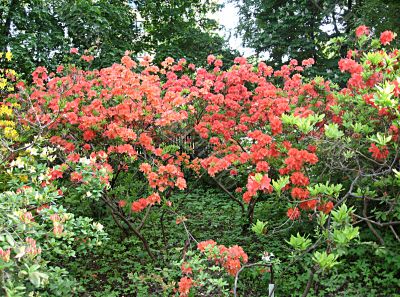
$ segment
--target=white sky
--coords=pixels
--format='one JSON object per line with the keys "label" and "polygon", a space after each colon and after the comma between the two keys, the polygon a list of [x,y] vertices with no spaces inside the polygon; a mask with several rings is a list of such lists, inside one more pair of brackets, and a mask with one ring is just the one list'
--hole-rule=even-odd
{"label": "white sky", "polygon": [[225,27],[225,32],[221,32],[221,35],[227,38],[229,37],[229,43],[232,48],[237,50],[246,57],[255,54],[253,50],[249,48],[244,48],[242,45],[242,41],[240,37],[235,37],[235,28],[239,22],[238,10],[233,3],[226,3],[226,0],[219,0],[219,3],[225,4],[224,8],[218,13],[215,16],[218,22]]}

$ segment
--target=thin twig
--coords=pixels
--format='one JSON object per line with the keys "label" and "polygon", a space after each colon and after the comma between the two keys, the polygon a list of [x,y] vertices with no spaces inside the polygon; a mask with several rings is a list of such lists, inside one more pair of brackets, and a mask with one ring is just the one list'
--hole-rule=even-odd
{"label": "thin twig", "polygon": [[246,268],[254,267],[255,266],[259,266],[270,267],[273,265],[270,263],[250,263],[252,264],[243,265],[238,271],[235,276],[234,287],[233,292],[234,290],[234,297],[237,297],[237,289],[238,279],[241,272]]}
{"label": "thin twig", "polygon": [[[381,245],[385,245],[385,243],[383,239],[376,230],[373,226],[370,220],[366,220],[367,226],[368,226],[370,230],[375,236],[379,241]],[[364,217],[367,217],[367,212],[368,200],[369,199],[365,198],[364,199],[363,213]]]}
{"label": "thin twig", "polygon": [[391,224],[389,227],[394,235],[398,242],[400,242],[400,239],[393,226]]}

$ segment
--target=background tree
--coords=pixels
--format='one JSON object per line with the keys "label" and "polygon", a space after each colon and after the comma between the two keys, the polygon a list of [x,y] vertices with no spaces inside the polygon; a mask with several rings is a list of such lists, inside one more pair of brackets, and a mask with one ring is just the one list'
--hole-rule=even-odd
{"label": "background tree", "polygon": [[[290,59],[299,59],[314,58],[317,63],[313,74],[323,74],[327,78],[327,73],[331,72],[333,76],[337,67],[338,56],[331,54],[332,47],[340,52],[342,57],[346,52],[349,46],[341,44],[342,38],[352,33],[358,25],[364,24],[370,27],[372,31],[380,32],[386,30],[399,31],[399,24],[400,20],[397,15],[400,9],[400,1],[391,0],[368,0],[364,1],[356,0],[270,0],[243,0],[238,2],[240,21],[237,30],[237,35],[242,35],[244,46],[254,48],[257,56],[265,57],[274,66],[278,66]],[[333,44],[331,39],[340,37]]]}
{"label": "background tree", "polygon": [[177,0],[171,1],[157,0],[153,1],[138,0],[133,2],[135,2],[143,20],[143,25],[145,33],[141,41],[141,46],[143,50],[154,53],[156,61],[162,61],[169,56],[176,58],[186,58],[189,62],[197,64],[204,64],[208,55],[212,53],[217,53],[223,56],[226,63],[230,62],[239,53],[229,49],[226,41],[216,33],[220,26],[216,20],[210,17],[214,13],[218,11],[222,7],[216,1],[208,0],[204,1],[198,0]]}
{"label": "background tree", "polygon": [[234,57],[223,38],[215,33],[220,25],[209,16],[221,7],[214,2],[197,0],[187,1],[139,1],[92,0],[62,1],[25,0],[21,1],[13,0],[0,0],[0,30],[1,34],[0,45],[1,50],[11,49],[17,63],[17,71],[23,75],[30,73],[38,66],[45,66],[51,70],[55,70],[56,66],[63,62],[63,56],[70,48],[77,47],[82,55],[86,49],[96,58],[93,62],[93,68],[109,66],[120,59],[126,50],[136,54],[150,53],[155,55],[156,61],[161,61],[168,56],[179,58],[185,57],[189,62],[204,63],[208,54],[217,53],[224,55],[227,61],[231,61]]}
{"label": "background tree", "polygon": [[72,1],[47,1],[37,0],[17,1],[0,0],[0,30],[2,34],[0,45],[2,49],[9,48],[13,53],[17,62],[19,72],[25,74],[29,73],[36,67],[40,65],[53,69],[62,61],[62,57],[69,48],[76,47],[81,50],[90,49],[93,55],[99,58],[94,62],[96,66],[107,66],[123,55],[123,51],[131,49],[138,35],[135,24],[136,17],[132,9],[126,1],[101,0],[97,1],[84,0]]}

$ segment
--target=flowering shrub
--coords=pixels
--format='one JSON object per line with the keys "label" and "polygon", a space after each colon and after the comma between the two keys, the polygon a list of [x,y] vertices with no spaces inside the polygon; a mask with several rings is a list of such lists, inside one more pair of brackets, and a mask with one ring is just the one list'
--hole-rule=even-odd
{"label": "flowering shrub", "polygon": [[[12,58],[12,52],[5,52],[7,53],[0,52],[0,101],[4,98],[10,93],[14,91],[14,86],[16,82],[17,78],[16,72],[12,69],[6,66],[11,62]],[[5,141],[13,141],[17,140],[19,136],[16,127],[17,123],[13,119],[14,115],[13,108],[6,105],[0,104],[0,124],[1,132],[0,136],[4,137]]]}
{"label": "flowering shrub", "polygon": [[[156,292],[161,295],[185,297],[192,296],[231,296],[231,290],[230,283],[232,279],[226,272],[224,268],[207,259],[204,255],[198,251],[188,250],[182,259],[171,261],[172,266],[164,267],[161,272],[153,271],[148,275],[141,275],[136,271],[128,276],[135,285],[135,293],[145,295],[149,294],[148,287],[153,287],[153,293]],[[154,290],[157,285],[161,285],[159,289]]]}
{"label": "flowering shrub", "polygon": [[[331,175],[341,179],[348,191],[345,196],[363,200],[361,205],[354,204],[362,209],[362,213],[354,215],[365,222],[382,245],[384,241],[375,230],[374,226],[379,226],[381,220],[387,221],[387,225],[391,230],[399,216],[399,209],[395,206],[397,198],[398,183],[393,181],[397,180],[396,172],[398,168],[398,157],[399,99],[400,92],[398,88],[400,80],[399,63],[400,54],[398,50],[383,49],[382,45],[388,47],[396,34],[387,31],[382,33],[379,41],[370,37],[368,30],[364,28],[365,33],[357,36],[358,50],[349,51],[346,57],[339,62],[339,67],[342,72],[349,72],[351,76],[347,83],[347,87],[340,90],[335,94],[338,100],[337,105],[331,107],[338,126],[325,126],[325,139],[320,152],[330,157],[324,159],[324,163],[330,167]],[[370,212],[369,207],[370,203],[380,203],[386,207],[378,207]],[[366,216],[373,215],[372,223]]]}
{"label": "flowering shrub", "polygon": [[[102,225],[88,218],[77,217],[67,211],[57,202],[64,193],[52,179],[52,172],[47,165],[47,161],[55,159],[56,150],[48,147],[43,146],[41,138],[36,138],[35,143],[25,144],[25,148],[5,158],[6,162],[2,164],[2,168],[6,173],[7,184],[1,186],[6,190],[0,193],[0,261],[1,287],[7,296],[24,296],[38,292],[44,296],[72,296],[79,288],[73,277],[69,276],[68,271],[63,268],[63,262],[79,253],[85,253],[99,245],[107,238]],[[4,154],[11,148],[3,147],[2,153]]]}
{"label": "flowering shrub", "polygon": [[13,56],[11,52],[7,51],[8,52],[0,52],[0,93],[1,97],[3,97],[3,93],[9,92],[13,92],[14,90],[14,86],[13,86],[16,80],[17,75],[15,71],[14,70],[7,67],[7,64],[10,64],[12,60]]}
{"label": "flowering shrub", "polygon": [[224,269],[226,273],[232,276],[236,275],[240,268],[242,263],[247,263],[248,257],[241,247],[236,245],[228,248],[223,245],[218,245],[214,240],[210,240],[206,241],[200,242],[197,245],[198,250],[208,258],[208,260],[206,260],[200,255],[190,252],[187,255],[189,260],[180,262],[181,268],[182,276],[178,284],[179,297],[187,297],[191,291],[198,294],[205,293],[209,295],[219,294],[217,296],[229,296],[229,291],[227,287],[228,283],[224,278],[220,266]]}
{"label": "flowering shrub", "polygon": [[[334,84],[319,77],[311,80],[304,79],[301,73],[315,62],[311,59],[300,62],[294,60],[276,71],[262,62],[255,67],[243,58],[237,58],[233,67],[227,71],[220,71],[222,61],[211,55],[208,60],[211,70],[195,69],[195,65],[187,65],[184,59],[177,62],[170,58],[163,61],[161,70],[146,58],[139,65],[127,55],[122,58],[121,63],[101,70],[85,71],[74,68],[59,67],[58,73],[48,75],[46,69],[40,67],[33,73],[34,85],[15,96],[14,100],[27,103],[26,95],[33,107],[28,106],[27,119],[39,111],[39,121],[54,131],[59,130],[69,134],[66,139],[61,135],[54,135],[50,140],[53,144],[63,147],[65,152],[77,158],[86,153],[95,153],[106,151],[104,162],[106,166],[116,172],[121,170],[120,162],[138,168],[148,181],[151,191],[149,195],[131,202],[132,212],[138,212],[161,201],[162,194],[169,188],[186,189],[186,182],[183,175],[182,166],[192,167],[199,162],[198,158],[190,165],[188,155],[181,152],[182,148],[171,145],[170,139],[178,136],[179,128],[192,126],[201,137],[207,140],[213,151],[199,163],[213,176],[225,170],[244,183],[243,201],[249,204],[248,215],[251,223],[255,204],[267,198],[261,193],[290,193],[288,217],[297,218],[299,213],[296,209],[311,210],[318,208],[327,212],[332,209],[333,201],[311,197],[307,188],[311,182],[305,170],[318,162],[318,139],[326,138],[340,141],[343,134],[340,128],[344,124],[342,117],[347,104],[341,101],[350,89],[364,90],[362,81],[363,66],[353,59],[351,51],[348,57],[339,62],[340,71],[350,71],[349,88],[338,90]],[[372,143],[368,150],[376,160],[385,159],[389,153],[385,145]],[[374,87],[381,79],[381,74],[375,73],[367,79],[366,86]],[[355,34],[363,44],[369,32],[368,28],[360,27]],[[387,45],[396,36],[392,33],[384,32],[381,38],[382,44]],[[369,52],[369,58],[379,63],[378,53]],[[72,178],[76,181],[80,177],[75,173]],[[396,74],[391,71],[388,75],[393,78]]]}
{"label": "flowering shrub", "polygon": [[209,240],[198,243],[198,249],[206,255],[210,259],[223,266],[228,274],[235,276],[241,267],[241,263],[247,263],[248,257],[241,247],[236,245],[228,248],[223,245],[217,245],[213,240]]}
{"label": "flowering shrub", "polygon": [[[330,89],[329,82],[302,83],[300,74],[304,68],[314,64],[312,60],[305,60],[300,67],[295,60],[276,72],[261,62],[256,69],[243,58],[234,60],[237,64],[230,71],[220,72],[221,61],[210,57],[209,63],[214,65],[213,70],[198,69],[182,60],[175,64],[173,59],[167,59],[160,70],[145,59],[138,65],[128,56],[124,56],[121,63],[102,70],[86,71],[70,68],[60,67],[58,74],[48,74],[45,68],[38,68],[33,74],[33,85],[10,98],[26,106],[26,118],[30,121],[38,120],[41,126],[48,126],[51,132],[64,131],[62,135],[54,135],[49,139],[52,144],[63,148],[66,158],[80,158],[85,154],[104,153],[104,166],[117,177],[121,169],[121,161],[127,169],[132,166],[138,169],[148,181],[150,192],[148,196],[131,201],[131,211],[138,212],[161,201],[162,195],[168,189],[178,188],[182,190],[186,188],[182,167],[194,168],[199,159],[190,164],[188,155],[179,147],[172,145],[169,139],[177,137],[177,129],[191,125],[202,137],[208,139],[214,151],[200,162],[212,177],[225,169],[247,180],[243,200],[249,204],[248,211],[250,224],[256,202],[264,200],[258,193],[270,193],[274,190],[280,192],[290,190],[293,198],[299,201],[301,208],[312,210],[317,206],[322,207],[324,202],[314,199],[309,202],[300,202],[309,198],[308,192],[305,188],[310,181],[303,175],[306,167],[317,163],[318,159],[307,135],[318,133],[311,127],[321,123],[322,117],[311,110],[310,100],[325,100],[326,107],[334,103],[334,98],[328,96],[327,101],[323,98]],[[54,179],[63,177],[62,173],[67,167],[59,165],[52,172]],[[268,80],[273,74],[276,79],[284,79],[283,88]],[[295,137],[287,137],[293,130],[292,125],[302,127]],[[282,184],[283,180],[278,178],[278,173],[289,176],[291,183]],[[78,183],[81,178],[79,172],[73,172],[71,180]],[[116,206],[118,201],[110,201],[112,195],[107,195],[108,203]],[[313,88],[317,83],[323,86],[320,91]],[[305,102],[304,107],[298,104],[299,99]],[[296,147],[291,143],[290,138],[297,142]],[[270,170],[276,172],[270,178]],[[108,187],[106,180],[103,186]],[[324,103],[318,101],[318,106]]]}

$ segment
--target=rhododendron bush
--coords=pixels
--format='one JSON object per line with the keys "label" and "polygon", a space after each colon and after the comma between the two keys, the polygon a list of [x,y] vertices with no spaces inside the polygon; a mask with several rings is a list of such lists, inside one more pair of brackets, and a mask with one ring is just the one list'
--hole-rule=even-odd
{"label": "rhododendron bush", "polygon": [[[357,49],[349,51],[338,66],[343,75],[349,77],[346,86],[340,86],[321,77],[307,78],[308,69],[316,62],[311,58],[301,61],[292,60],[276,71],[264,63],[253,64],[239,56],[229,70],[221,70],[222,60],[210,54],[207,68],[198,68],[182,59],[178,61],[168,57],[161,65],[154,65],[148,56],[136,62],[127,52],[120,62],[107,68],[90,70],[91,56],[80,56],[76,49],[71,50],[71,56],[88,63],[88,69],[81,69],[73,64],[59,66],[56,73],[50,73],[42,66],[32,73],[32,83],[17,82],[16,91],[0,103],[0,122],[5,166],[14,180],[26,181],[28,177],[13,171],[26,167],[22,158],[27,154],[45,156],[48,162],[35,181],[40,191],[47,191],[77,212],[86,209],[106,208],[117,226],[127,235],[136,235],[151,258],[156,260],[158,247],[149,243],[142,229],[152,212],[161,212],[161,225],[167,212],[177,216],[176,223],[184,226],[190,244],[196,241],[184,222],[186,218],[170,200],[175,191],[185,191],[195,179],[207,175],[239,205],[244,219],[244,233],[251,229],[261,236],[268,234],[267,222],[254,221],[256,206],[269,203],[284,207],[285,211],[281,212],[284,222],[273,226],[273,230],[313,224],[312,241],[298,233],[287,241],[296,252],[308,253],[313,264],[305,293],[310,289],[315,274],[324,273],[332,269],[359,235],[359,228],[352,225],[364,223],[379,244],[385,245],[384,230],[398,240],[400,173],[398,150],[399,139],[400,51],[389,47],[396,35],[389,31],[383,32],[378,40],[371,37],[369,28],[362,26],[356,30],[355,39]],[[212,265],[227,278],[237,276],[250,258],[240,246],[225,247],[210,239],[197,244],[199,253],[191,258],[196,264],[190,265],[190,259],[181,263],[182,275],[173,292],[180,296],[191,296],[189,292],[203,292],[205,277],[193,273],[192,265],[201,273],[203,265]],[[55,238],[62,237],[70,217],[61,210],[53,210],[47,200],[41,202],[40,220],[52,226]],[[21,210],[17,215],[22,224],[29,225],[36,221],[28,210]],[[16,189],[15,195],[36,195],[29,186]],[[8,263],[10,247],[1,247],[2,262]],[[133,190],[130,184],[137,180],[141,182],[142,188]],[[55,195],[58,186],[62,189],[62,198]],[[225,293],[226,283],[216,286]],[[35,150],[39,138],[41,149]],[[26,245],[34,247],[30,238]],[[230,177],[219,179],[224,173]],[[262,218],[272,219],[266,213]]]}
{"label": "rhododendron bush", "polygon": [[[305,188],[310,182],[303,172],[307,166],[318,162],[314,146],[309,145],[308,133],[317,133],[311,129],[305,133],[285,137],[294,130],[283,126],[282,117],[288,114],[295,120],[310,117],[316,114],[311,108],[310,100],[316,100],[319,109],[324,110],[334,103],[334,97],[325,94],[330,91],[329,82],[318,82],[322,86],[319,92],[314,88],[315,82],[304,84],[301,79],[302,66],[298,66],[296,60],[274,73],[271,68],[260,62],[256,70],[242,58],[235,59],[236,65],[227,72],[220,72],[221,60],[209,59],[209,63],[215,66],[212,70],[196,69],[182,60],[175,64],[172,59],[166,60],[161,69],[144,60],[138,65],[128,56],[124,56],[121,64],[115,64],[109,68],[91,71],[59,67],[59,74],[48,74],[45,68],[38,68],[33,74],[33,87],[27,88],[20,84],[21,92],[10,98],[29,105],[24,120],[33,123],[37,121],[48,128],[49,134],[55,134],[48,139],[52,145],[63,147],[67,161],[75,162],[83,155],[104,159],[104,166],[115,173],[125,167],[136,166],[146,178],[153,193],[146,197],[133,201],[131,208],[134,213],[161,201],[160,194],[171,188],[186,189],[182,167],[195,168],[200,164],[212,176],[223,170],[231,170],[232,175],[245,174],[247,181],[243,199],[247,203],[254,202],[259,191],[270,193],[273,189],[269,172],[271,167],[277,172],[273,175],[291,175],[291,184],[281,185],[281,190],[291,190],[293,198],[305,200],[309,197]],[[184,131],[191,127],[203,138],[207,138],[213,148],[210,156],[190,162],[188,154],[168,145]],[[281,88],[268,80],[272,74],[278,79],[282,78],[284,82]],[[61,166],[53,169],[53,179],[63,178]],[[314,201],[302,203],[303,209],[310,209],[321,202]],[[71,180],[79,183],[80,179],[75,172]],[[306,60],[302,64],[308,68],[314,61]],[[304,106],[298,105],[299,97],[304,101]],[[105,186],[110,182],[103,178]],[[298,141],[295,146],[291,140]]]}
{"label": "rhododendron bush", "polygon": [[64,190],[60,185],[52,181],[53,172],[48,167],[46,163],[56,158],[57,150],[46,146],[41,137],[35,137],[33,143],[21,143],[27,127],[19,127],[13,119],[18,106],[2,106],[3,118],[5,115],[7,125],[13,127],[15,133],[13,138],[4,136],[4,141],[9,141],[1,148],[2,170],[5,170],[1,184],[2,188],[0,195],[0,266],[2,294],[6,296],[27,296],[36,292],[44,291],[50,294],[44,296],[57,296],[69,294],[76,294],[79,290],[78,283],[63,266],[63,262],[70,260],[78,254],[87,252],[91,249],[101,245],[108,238],[101,225],[90,218],[76,216],[65,209],[59,202]]}

